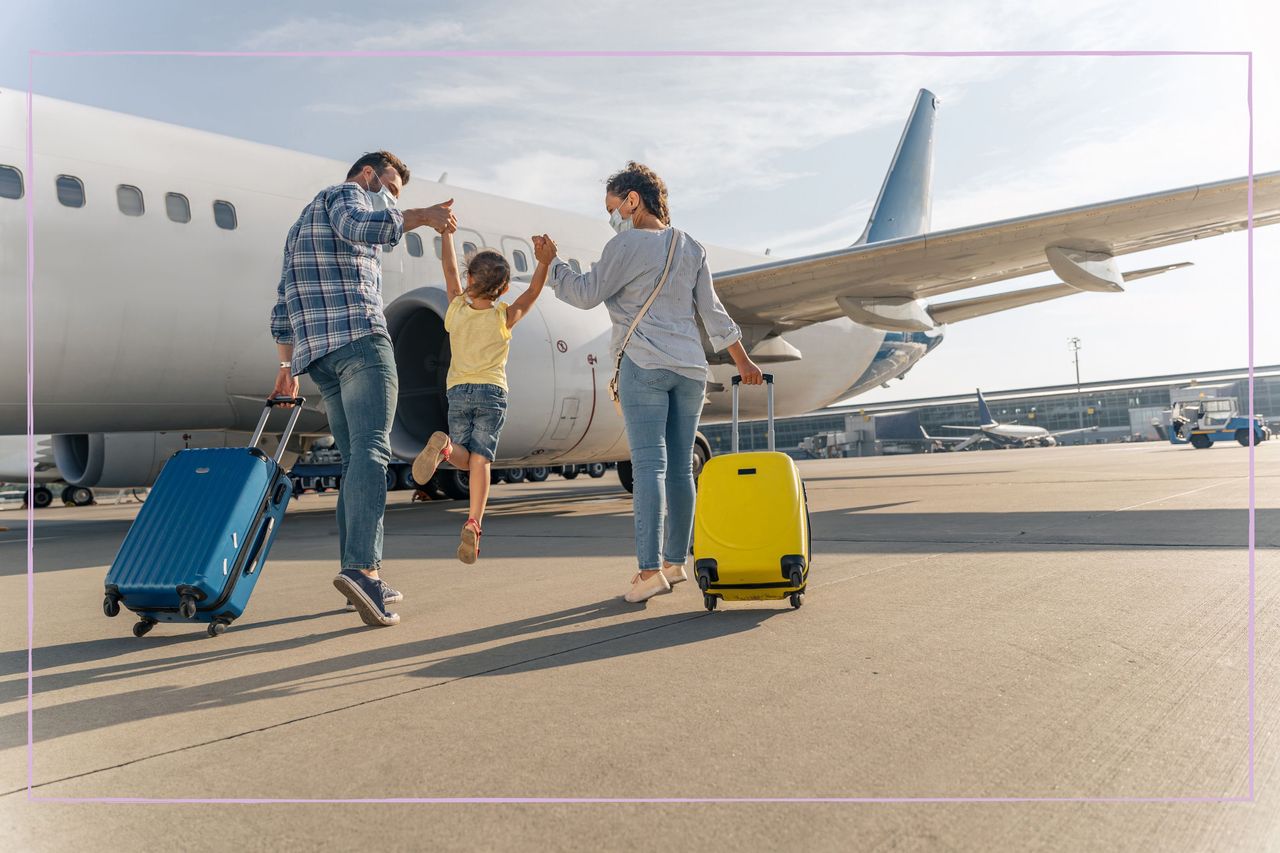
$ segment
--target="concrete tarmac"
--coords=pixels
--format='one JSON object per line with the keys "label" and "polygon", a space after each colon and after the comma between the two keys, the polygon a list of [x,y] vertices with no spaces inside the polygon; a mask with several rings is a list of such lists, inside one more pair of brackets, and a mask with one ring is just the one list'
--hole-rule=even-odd
{"label": "concrete tarmac", "polygon": [[[466,507],[450,501],[414,504],[394,493],[387,513],[385,577],[405,594],[397,628],[366,629],[330,586],[336,567],[334,494],[295,500],[246,615],[217,640],[197,626],[162,625],[138,640],[128,611],[111,621],[101,614],[102,579],[137,507],[56,508],[36,513],[32,787],[28,790],[25,516],[0,514],[0,684],[0,840],[4,850],[111,850],[139,846],[189,850],[675,850],[1280,850],[1280,632],[1277,627],[1280,558],[1280,441],[1256,448],[1256,716],[1250,761],[1248,451],[1233,444],[1202,452],[1158,443],[803,462],[816,548],[809,596],[798,612],[781,603],[728,604],[709,614],[692,582],[638,607],[619,600],[634,570],[630,500],[615,478],[495,487],[479,565],[465,568],[453,556]],[[222,799],[474,798],[865,798],[863,802],[496,804],[443,803],[89,804],[60,800],[109,797]],[[1004,802],[942,802],[950,798],[998,798]]]}

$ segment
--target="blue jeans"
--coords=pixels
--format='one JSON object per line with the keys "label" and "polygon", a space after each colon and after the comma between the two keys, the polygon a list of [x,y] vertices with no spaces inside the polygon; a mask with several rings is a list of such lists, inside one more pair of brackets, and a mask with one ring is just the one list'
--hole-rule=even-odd
{"label": "blue jeans", "polygon": [[500,433],[505,421],[507,406],[507,392],[499,385],[462,383],[447,389],[448,409],[447,420],[451,442],[492,462],[495,458]]}
{"label": "blue jeans", "polygon": [[682,565],[687,560],[693,523],[695,491],[692,469],[694,444],[705,393],[705,381],[694,380],[666,369],[641,369],[624,356],[619,377],[619,392],[631,453],[634,484],[634,516],[638,566],[642,571],[660,568],[659,546],[662,542],[661,556],[669,563]]}
{"label": "blue jeans", "polygon": [[391,454],[389,439],[398,393],[398,380],[391,342],[381,334],[374,334],[357,339],[313,361],[307,371],[322,392],[329,420],[329,426],[342,457],[341,468],[342,474],[337,505],[337,520],[342,569],[377,569],[381,561],[383,541],[383,520],[387,492],[386,473]]}

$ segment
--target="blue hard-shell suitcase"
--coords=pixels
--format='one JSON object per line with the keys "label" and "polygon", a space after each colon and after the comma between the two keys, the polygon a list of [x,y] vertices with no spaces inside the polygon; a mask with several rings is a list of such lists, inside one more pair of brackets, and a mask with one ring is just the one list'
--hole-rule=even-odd
{"label": "blue hard-shell suitcase", "polygon": [[[104,614],[113,618],[123,605],[141,618],[133,627],[134,636],[143,636],[158,622],[207,622],[210,637],[220,634],[244,612],[292,495],[292,483],[279,462],[303,407],[304,397],[268,399],[249,447],[182,449],[167,461],[131,527],[105,579]],[[274,405],[295,404],[274,459],[257,447]]]}

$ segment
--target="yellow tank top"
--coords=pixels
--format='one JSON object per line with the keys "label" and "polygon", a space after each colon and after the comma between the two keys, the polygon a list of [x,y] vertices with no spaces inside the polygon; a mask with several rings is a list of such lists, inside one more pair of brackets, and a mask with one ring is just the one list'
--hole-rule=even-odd
{"label": "yellow tank top", "polygon": [[511,332],[507,324],[507,303],[499,302],[487,309],[475,309],[468,304],[464,294],[451,301],[443,323],[450,336],[451,360],[447,380],[448,387],[464,384],[492,384],[507,390],[505,366],[508,359]]}

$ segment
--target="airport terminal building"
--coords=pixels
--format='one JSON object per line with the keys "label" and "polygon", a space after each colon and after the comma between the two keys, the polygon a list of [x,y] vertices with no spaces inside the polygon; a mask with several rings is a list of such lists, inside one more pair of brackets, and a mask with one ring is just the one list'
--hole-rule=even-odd
{"label": "airport terminal building", "polygon": [[[1195,388],[1203,398],[1235,397],[1242,412],[1248,409],[1248,369],[1241,369],[1123,379],[1058,386],[982,391],[994,418],[1001,422],[1040,426],[1051,432],[1097,426],[1098,430],[1059,437],[1059,444],[1070,444],[1161,439],[1151,423],[1169,409],[1174,395]],[[976,394],[972,392],[952,396],[836,406],[804,416],[781,419],[777,422],[776,448],[798,457],[873,455],[886,452],[923,452],[933,445],[920,434],[920,426],[931,436],[963,436],[962,432],[944,428],[948,425],[976,425],[979,421]],[[1274,427],[1280,420],[1280,364],[1254,368],[1254,409]],[[742,450],[763,449],[767,446],[765,424],[762,420],[743,423]],[[730,451],[729,424],[706,424],[702,429],[716,454]]]}

